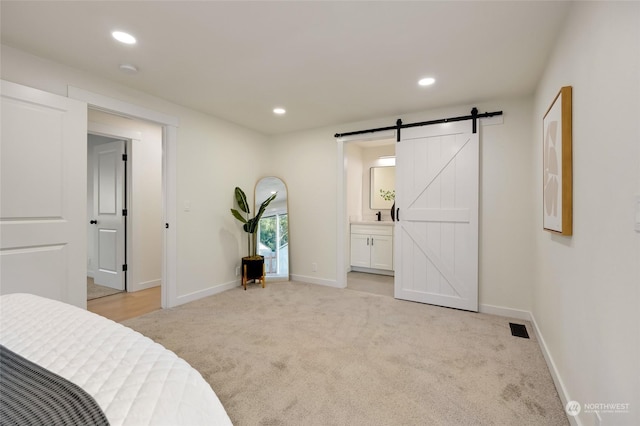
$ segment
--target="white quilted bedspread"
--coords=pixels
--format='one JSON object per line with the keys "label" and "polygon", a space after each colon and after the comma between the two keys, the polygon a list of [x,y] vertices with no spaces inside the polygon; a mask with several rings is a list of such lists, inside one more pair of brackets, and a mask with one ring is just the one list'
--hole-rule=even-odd
{"label": "white quilted bedspread", "polygon": [[91,394],[103,410],[111,425],[186,425],[230,425],[231,421],[217,397],[209,385],[195,369],[172,352],[139,333],[98,315],[60,302],[26,294],[0,295],[0,343],[9,349],[78,385]]}

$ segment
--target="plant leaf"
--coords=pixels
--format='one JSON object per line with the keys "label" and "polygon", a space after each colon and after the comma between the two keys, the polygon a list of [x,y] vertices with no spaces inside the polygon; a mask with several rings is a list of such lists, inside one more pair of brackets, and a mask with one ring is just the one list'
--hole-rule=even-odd
{"label": "plant leaf", "polygon": [[258,224],[258,220],[257,222],[256,218],[253,218],[248,220],[245,226],[245,231],[250,233],[251,234],[255,233],[257,232]]}
{"label": "plant leaf", "polygon": [[265,209],[271,201],[272,201],[276,198],[277,194],[277,192],[273,194],[262,203],[260,208],[263,209]]}
{"label": "plant leaf", "polygon": [[235,197],[239,207],[241,211],[242,211],[248,214],[250,213],[250,210],[245,193],[243,192],[241,188],[237,187],[235,189]]}
{"label": "plant leaf", "polygon": [[269,203],[276,198],[277,194],[277,193],[273,194],[262,203],[256,216],[252,219],[255,220],[256,229],[257,231],[257,225],[260,220],[260,219]]}
{"label": "plant leaf", "polygon": [[243,223],[245,223],[248,221],[241,215],[240,211],[239,213],[236,209],[231,209],[231,212],[234,217]]}

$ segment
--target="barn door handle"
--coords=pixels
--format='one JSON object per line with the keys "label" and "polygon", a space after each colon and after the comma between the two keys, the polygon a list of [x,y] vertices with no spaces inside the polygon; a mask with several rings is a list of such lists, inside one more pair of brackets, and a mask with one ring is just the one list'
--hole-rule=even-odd
{"label": "barn door handle", "polygon": [[399,210],[400,210],[398,206],[396,213],[396,221],[399,221],[400,219],[399,214]]}
{"label": "barn door handle", "polygon": [[90,224],[97,224],[98,223],[97,220],[92,220],[91,219]]}

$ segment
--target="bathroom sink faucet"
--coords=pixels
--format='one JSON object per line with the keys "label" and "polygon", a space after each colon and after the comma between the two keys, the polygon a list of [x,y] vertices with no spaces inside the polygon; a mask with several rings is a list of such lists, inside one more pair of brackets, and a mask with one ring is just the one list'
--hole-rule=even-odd
{"label": "bathroom sink faucet", "polygon": [[379,210],[376,214],[377,217],[377,221],[381,221],[381,213]]}

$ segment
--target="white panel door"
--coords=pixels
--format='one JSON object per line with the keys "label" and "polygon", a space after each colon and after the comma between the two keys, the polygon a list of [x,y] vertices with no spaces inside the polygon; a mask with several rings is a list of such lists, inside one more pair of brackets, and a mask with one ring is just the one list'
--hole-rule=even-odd
{"label": "white panel door", "polygon": [[395,231],[395,298],[473,311],[478,310],[478,202],[479,180],[479,135],[471,133],[471,121],[402,129],[401,139],[396,148],[396,206],[399,210]]}
{"label": "white panel door", "polygon": [[1,85],[0,187],[0,293],[26,292],[86,307],[86,154],[87,107],[85,103],[2,80]]}
{"label": "white panel door", "polygon": [[124,184],[125,162],[123,158],[125,151],[125,141],[115,141],[94,146],[92,156],[93,160],[94,210],[94,217],[91,221],[95,228],[94,243],[94,258],[95,264],[94,283],[120,290],[124,290],[125,286],[123,266],[125,262],[125,218],[123,214],[124,204]]}

